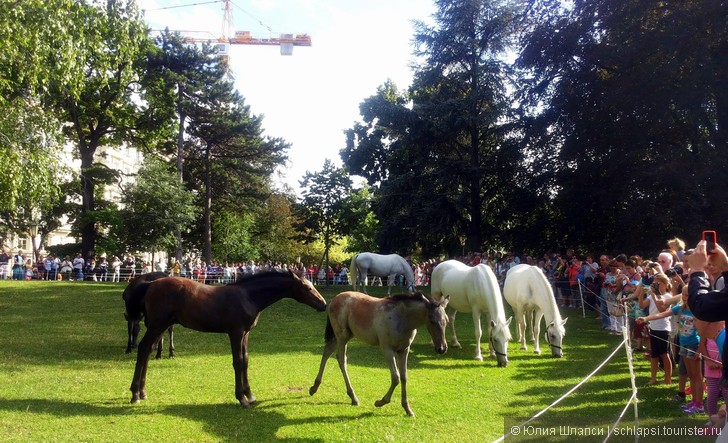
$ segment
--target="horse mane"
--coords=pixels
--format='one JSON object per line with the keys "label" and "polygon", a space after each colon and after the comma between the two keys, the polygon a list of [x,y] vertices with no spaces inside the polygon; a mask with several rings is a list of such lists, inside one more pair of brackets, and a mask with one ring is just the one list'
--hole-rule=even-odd
{"label": "horse mane", "polygon": [[234,286],[248,283],[257,281],[257,280],[270,278],[272,276],[279,276],[287,278],[292,278],[292,271],[285,272],[275,271],[265,271],[239,277],[233,282],[226,284],[229,286]]}
{"label": "horse mane", "polygon": [[562,320],[551,286],[543,272],[536,267],[531,267],[530,270],[532,273],[537,275],[536,279],[542,293],[545,294],[544,300],[549,306],[551,312],[547,312],[547,310],[542,308],[544,315],[553,315],[553,319],[546,318],[547,324],[553,321],[557,326],[561,327]]}
{"label": "horse mane", "polygon": [[403,302],[420,301],[423,297],[429,301],[432,301],[432,298],[428,296],[421,292],[417,292],[413,293],[403,293],[390,295],[385,297],[385,299],[395,302]]}

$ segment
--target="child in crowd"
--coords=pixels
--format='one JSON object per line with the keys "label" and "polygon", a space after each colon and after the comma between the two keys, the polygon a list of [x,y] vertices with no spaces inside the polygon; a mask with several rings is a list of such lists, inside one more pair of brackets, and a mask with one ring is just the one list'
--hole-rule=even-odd
{"label": "child in crowd", "polygon": [[[669,310],[667,315],[662,317],[654,317],[654,320],[649,324],[650,336],[651,377],[648,384],[652,385],[657,383],[657,372],[661,360],[665,373],[664,384],[672,384],[672,369],[673,365],[668,351],[669,347],[669,334],[671,330],[671,323],[667,317],[671,314]],[[650,317],[661,313],[654,301],[669,296],[669,279],[663,274],[656,274],[654,278],[649,295],[645,296],[643,291],[639,291],[640,308],[649,308]],[[649,317],[639,317],[638,322],[645,323],[645,319]]]}
{"label": "child in crowd", "polygon": [[707,396],[705,403],[705,407],[706,413],[710,416],[714,415],[718,413],[718,399],[722,396],[724,400],[728,399],[728,388],[721,388],[720,384],[722,373],[722,363],[721,348],[718,344],[718,341],[724,341],[725,337],[725,322],[721,321],[717,322],[710,322],[698,321],[698,331],[701,338],[700,343],[700,352],[703,356],[704,371]]}
{"label": "child in crowd", "polygon": [[[696,326],[696,320],[687,304],[688,295],[687,286],[682,292],[682,303],[662,312],[653,313],[651,309],[648,317],[640,317],[639,322],[666,320],[671,316],[676,316],[677,321],[680,351],[679,356],[684,362],[692,392],[692,401],[683,407],[684,413],[692,415],[704,412],[703,399],[703,377],[700,358],[698,351],[700,340]],[[668,278],[661,273],[655,277],[655,283],[659,285],[660,293],[668,295],[665,290],[669,290],[670,283]],[[668,369],[666,365],[665,370],[667,376]],[[653,342],[653,350],[655,345]]]}

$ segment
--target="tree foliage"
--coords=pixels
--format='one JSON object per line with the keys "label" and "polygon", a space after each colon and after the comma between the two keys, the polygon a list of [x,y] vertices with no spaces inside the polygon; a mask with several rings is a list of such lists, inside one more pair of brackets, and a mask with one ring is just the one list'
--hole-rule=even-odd
{"label": "tree foliage", "polygon": [[335,167],[330,160],[326,158],[322,170],[316,173],[307,172],[300,183],[303,189],[301,201],[297,207],[298,212],[301,216],[302,224],[298,226],[299,232],[298,238],[306,243],[311,243],[319,238],[324,242],[324,254],[319,264],[319,268],[322,264],[329,265],[329,251],[336,242],[346,231],[346,214],[350,207],[349,203],[352,181],[346,169]]}
{"label": "tree foliage", "polygon": [[600,248],[607,251],[654,250],[663,247],[666,238],[687,232],[695,236],[704,227],[726,228],[726,204],[714,192],[727,184],[723,174],[716,174],[713,161],[722,164],[727,160],[728,94],[723,80],[727,73],[728,31],[725,26],[728,10],[724,2],[706,1],[677,2],[592,0],[574,3],[573,8],[560,8],[558,2],[532,1],[518,64],[523,71],[521,93],[524,115],[529,125],[525,143],[533,148],[532,157],[541,158],[545,179],[528,184],[533,190],[547,184],[555,195],[550,242]]}
{"label": "tree foliage", "polygon": [[121,212],[121,241],[132,251],[161,251],[172,250],[176,244],[174,234],[177,229],[186,230],[195,219],[194,194],[185,188],[179,180],[175,171],[168,163],[150,156],[138,172],[136,179],[124,193],[122,200],[124,206]]}
{"label": "tree foliage", "polygon": [[519,152],[517,144],[512,143],[507,88],[510,80],[508,67],[500,58],[515,35],[515,10],[508,2],[438,1],[434,27],[417,22],[415,38],[416,52],[424,60],[416,66],[414,83],[407,93],[400,93],[391,82],[386,83],[360,106],[363,121],[348,132],[346,148],[342,152],[342,158],[353,173],[361,175],[379,186],[373,207],[382,224],[378,240],[382,250],[409,254],[414,250],[426,254],[437,255],[461,250],[463,240],[469,250],[482,250],[486,237],[490,242],[500,231],[501,219],[509,212],[504,192],[512,182]]}

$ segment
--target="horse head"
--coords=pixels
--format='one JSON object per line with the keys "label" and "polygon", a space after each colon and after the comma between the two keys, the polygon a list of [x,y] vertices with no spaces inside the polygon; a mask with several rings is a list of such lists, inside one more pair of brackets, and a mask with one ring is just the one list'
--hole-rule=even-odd
{"label": "horse head", "polygon": [[554,320],[546,326],[545,339],[551,348],[552,354],[553,357],[560,358],[563,356],[562,347],[562,341],[565,334],[565,330],[564,325],[569,318],[565,318],[564,320],[557,324]]}
{"label": "horse head", "polygon": [[424,299],[428,312],[427,329],[431,336],[435,349],[438,354],[444,354],[448,350],[446,335],[446,329],[448,322],[448,318],[445,309],[449,301],[449,295],[439,300],[435,300],[428,298],[422,293],[422,298]]}
{"label": "horse head", "polygon": [[490,338],[493,351],[495,352],[498,363],[498,367],[506,367],[508,363],[507,353],[508,349],[508,343],[511,339],[511,336],[509,326],[512,320],[512,316],[506,321],[499,320],[496,322],[495,320],[491,320],[491,329]]}
{"label": "horse head", "polygon": [[289,270],[289,274],[294,281],[295,289],[294,289],[292,298],[299,302],[310,306],[320,312],[326,311],[326,302],[322,295],[317,290],[311,282],[304,277],[300,277],[295,273]]}

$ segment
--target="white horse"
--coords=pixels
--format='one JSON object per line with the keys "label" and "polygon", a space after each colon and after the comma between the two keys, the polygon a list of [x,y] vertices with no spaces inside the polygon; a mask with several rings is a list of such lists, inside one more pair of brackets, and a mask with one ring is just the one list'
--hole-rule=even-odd
{"label": "white horse", "polygon": [[397,275],[404,275],[408,291],[414,293],[416,289],[415,282],[414,273],[409,263],[402,257],[396,254],[382,255],[374,253],[365,252],[355,255],[352,259],[350,269],[350,273],[353,289],[357,291],[357,285],[360,284],[366,294],[367,292],[366,288],[368,281],[368,274],[381,277],[388,277],[388,296],[393,286]]}
{"label": "white horse", "polygon": [[486,315],[486,319],[490,318],[488,325],[490,357],[497,356],[498,366],[503,367],[508,365],[507,353],[508,343],[511,338],[509,327],[512,318],[505,320],[505,312],[500,289],[495,275],[489,267],[483,264],[472,267],[456,260],[449,260],[439,264],[434,268],[431,278],[431,295],[435,298],[450,295],[450,300],[447,309],[452,331],[452,347],[461,348],[456,336],[454,320],[457,312],[472,312],[475,333],[476,347],[475,360],[482,360],[480,342],[482,334],[480,319],[482,313]]}
{"label": "white horse", "polygon": [[510,269],[507,274],[504,286],[504,297],[511,306],[517,319],[518,339],[521,343],[521,349],[526,350],[526,327],[530,325],[531,338],[534,342],[534,353],[540,354],[539,336],[541,319],[545,318],[546,327],[545,340],[551,346],[552,357],[562,357],[562,341],[565,334],[564,325],[568,319],[562,319],[556,303],[552,288],[542,271],[537,267],[524,264],[520,264]]}

